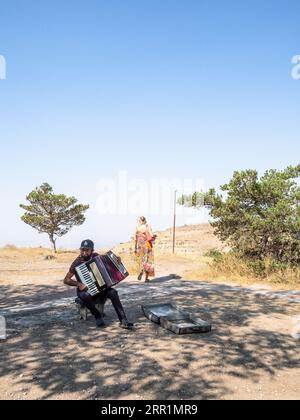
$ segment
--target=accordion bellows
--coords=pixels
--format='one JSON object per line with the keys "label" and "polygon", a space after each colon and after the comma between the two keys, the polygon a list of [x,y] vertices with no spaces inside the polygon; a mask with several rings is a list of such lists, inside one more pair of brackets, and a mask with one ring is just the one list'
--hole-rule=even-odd
{"label": "accordion bellows", "polygon": [[88,291],[92,296],[99,293],[105,289],[113,286],[117,284],[126,278],[129,274],[123,264],[119,262],[117,257],[111,250],[109,252],[103,255],[97,256],[86,262],[80,265],[75,268],[76,272],[83,284],[84,284],[88,287]]}

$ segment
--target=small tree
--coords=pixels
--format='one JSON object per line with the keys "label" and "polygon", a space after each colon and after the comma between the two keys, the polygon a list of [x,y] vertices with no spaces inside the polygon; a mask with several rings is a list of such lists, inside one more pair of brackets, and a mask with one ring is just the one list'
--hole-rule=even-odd
{"label": "small tree", "polygon": [[77,204],[78,200],[74,197],[68,197],[62,194],[55,195],[51,186],[47,183],[43,183],[41,186],[30,192],[26,199],[30,204],[28,205],[20,204],[20,207],[25,210],[25,214],[21,218],[22,221],[38,230],[39,233],[44,233],[48,234],[51,243],[56,254],[56,243],[57,237],[61,237],[67,233],[74,225],[81,225],[85,221],[84,212],[88,210],[89,205]]}
{"label": "small tree", "polygon": [[[293,167],[289,167],[282,171],[268,170],[259,180],[257,171],[253,170],[238,171],[234,173],[233,177],[228,184],[221,186],[221,190],[227,193],[225,198],[213,189],[203,195],[203,205],[210,209],[210,215],[213,219],[211,225],[215,228],[215,232],[220,239],[227,242],[233,250],[245,257],[259,259],[269,258],[280,262],[296,264],[300,264],[300,188],[299,184],[300,170],[300,165]],[[186,200],[189,206],[193,205],[193,199]]]}

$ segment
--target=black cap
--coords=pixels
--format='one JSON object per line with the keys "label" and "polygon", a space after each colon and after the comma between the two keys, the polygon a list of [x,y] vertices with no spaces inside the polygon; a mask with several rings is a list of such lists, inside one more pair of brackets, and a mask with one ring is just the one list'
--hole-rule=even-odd
{"label": "black cap", "polygon": [[80,250],[81,249],[92,249],[93,251],[94,247],[94,242],[88,239],[81,242]]}

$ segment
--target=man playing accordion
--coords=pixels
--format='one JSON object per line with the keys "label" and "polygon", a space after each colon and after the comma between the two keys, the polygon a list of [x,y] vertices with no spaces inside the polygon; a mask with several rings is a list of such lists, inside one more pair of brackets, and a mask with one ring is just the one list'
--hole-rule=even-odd
{"label": "man playing accordion", "polygon": [[[117,290],[111,287],[103,290],[94,296],[92,296],[88,291],[88,287],[80,279],[76,270],[75,269],[82,264],[87,262],[100,255],[94,251],[94,243],[90,240],[85,240],[81,242],[80,250],[80,254],[71,265],[69,270],[64,279],[64,284],[75,287],[77,287],[77,296],[82,300],[84,304],[95,317],[97,326],[101,327],[105,325],[102,314],[98,310],[95,305],[95,301],[100,299],[103,303],[108,299],[110,299],[119,319],[121,328],[130,329],[133,327],[133,323],[128,322],[125,312],[120,300]],[[118,256],[118,261],[121,262],[121,260]]]}

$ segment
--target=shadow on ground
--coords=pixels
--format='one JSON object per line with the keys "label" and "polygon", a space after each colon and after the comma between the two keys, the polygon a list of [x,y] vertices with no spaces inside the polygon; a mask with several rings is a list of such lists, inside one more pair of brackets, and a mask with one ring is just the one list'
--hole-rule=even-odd
{"label": "shadow on ground", "polygon": [[53,300],[74,296],[75,298],[76,293],[73,288],[67,288],[60,279],[57,286],[53,285],[34,285],[8,286],[0,285],[0,311],[3,311],[8,308],[35,304],[36,305]]}
{"label": "shadow on ground", "polygon": [[161,283],[176,279],[179,280],[182,278],[182,277],[176,274],[170,274],[166,276],[156,277],[155,278],[150,280],[150,283],[154,284],[159,283]]}
{"label": "shadow on ground", "polygon": [[[272,329],[268,323],[264,325],[263,319],[270,320],[296,312],[297,308],[292,304],[285,305],[278,301],[221,285],[215,290],[190,286],[179,280],[172,281],[167,277],[153,281],[149,284],[128,284],[121,294],[123,302],[130,317],[137,324],[133,332],[120,329],[111,303],[105,305],[107,328],[97,330],[91,316],[85,321],[79,321],[73,306],[37,315],[30,315],[36,322],[16,317],[8,319],[8,326],[12,334],[5,343],[1,344],[1,354],[0,375],[2,379],[10,381],[10,388],[27,394],[29,398],[51,398],[116,399],[206,399],[229,398],[232,393],[231,380],[238,378],[254,384],[263,376],[272,377],[281,370],[299,368],[299,348],[288,330]],[[140,305],[160,302],[170,301],[212,323],[213,329],[212,333],[178,336],[152,323],[142,315]],[[47,294],[49,289],[45,287],[31,292],[38,294]]]}

